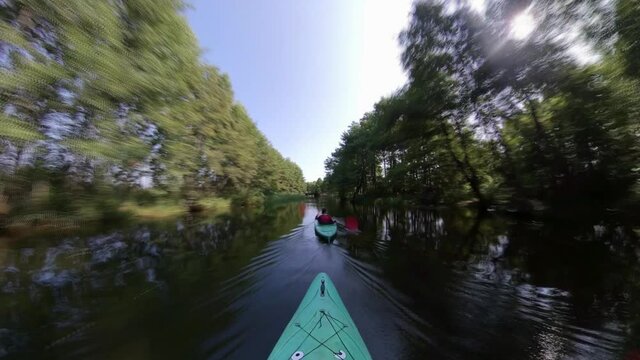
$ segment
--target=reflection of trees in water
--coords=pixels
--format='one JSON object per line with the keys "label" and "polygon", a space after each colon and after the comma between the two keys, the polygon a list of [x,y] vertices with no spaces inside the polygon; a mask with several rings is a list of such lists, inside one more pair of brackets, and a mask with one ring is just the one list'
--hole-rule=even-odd
{"label": "reflection of trees in water", "polygon": [[[490,216],[480,217],[469,211],[444,210],[440,211],[376,207],[359,207],[358,211],[366,233],[373,237],[369,243],[353,241],[359,248],[358,257],[362,257],[363,248],[368,249],[381,263],[394,285],[429,305],[430,312],[422,315],[429,318],[432,311],[439,312],[453,324],[452,337],[469,330],[468,337],[478,337],[474,332],[508,327],[505,322],[513,321],[527,329],[519,331],[541,357],[548,355],[606,357],[621,353],[625,338],[639,346],[640,321],[639,300],[640,296],[638,236],[630,225],[614,219],[586,220],[555,222],[537,222]],[[434,293],[449,293],[451,297],[434,300]],[[445,268],[456,269],[452,277]]]}
{"label": "reflection of trees in water", "polygon": [[133,228],[89,237],[70,237],[53,243],[45,240],[33,241],[33,247],[12,248],[0,250],[0,355],[30,348],[34,351],[75,341],[93,326],[96,317],[111,314],[123,318],[147,311],[143,304],[172,288],[178,288],[196,291],[185,284],[204,281],[212,269],[222,265],[226,272],[236,271],[248,263],[261,249],[267,241],[275,239],[289,231],[301,222],[297,204],[284,204],[261,213],[242,212],[221,218],[211,219],[189,218],[172,223],[139,225]]}
{"label": "reflection of trees in water", "polygon": [[[567,289],[567,282],[575,281],[587,267],[604,276],[608,270],[618,270],[615,266],[636,264],[640,258],[638,251],[638,238],[630,226],[626,226],[616,221],[609,223],[602,221],[595,225],[582,223],[567,223],[518,221],[497,216],[478,216],[471,210],[424,210],[389,208],[371,206],[359,208],[360,222],[366,232],[375,234],[373,245],[381,249],[390,247],[405,248],[413,254],[435,254],[442,262],[467,269],[476,269],[478,273],[488,275],[498,272],[525,271],[531,274],[519,276],[523,282],[530,277],[546,283],[551,282]],[[500,278],[514,280],[507,274],[498,274]],[[562,267],[564,276],[554,275]]]}
{"label": "reflection of trees in water", "polygon": [[394,232],[402,234],[401,238],[405,239],[414,236],[418,236],[427,239],[437,239],[444,235],[444,225],[442,217],[435,212],[429,211],[415,211],[409,210],[401,212],[388,210],[381,215],[382,227],[382,236],[390,238]]}

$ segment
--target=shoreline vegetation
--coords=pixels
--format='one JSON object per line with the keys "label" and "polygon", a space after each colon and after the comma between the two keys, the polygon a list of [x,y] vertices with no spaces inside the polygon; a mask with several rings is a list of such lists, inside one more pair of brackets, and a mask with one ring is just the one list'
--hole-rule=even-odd
{"label": "shoreline vegetation", "polygon": [[184,16],[185,2],[181,0],[130,0],[102,2],[90,5],[83,1],[71,1],[62,6],[54,2],[28,1],[1,2],[0,51],[3,55],[0,115],[0,229],[31,230],[78,228],[87,224],[123,221],[129,218],[159,220],[190,213],[225,213],[232,207],[262,206],[265,200],[278,194],[304,193],[304,178],[299,166],[276,150],[234,96],[230,78],[216,67],[203,62],[201,49]]}
{"label": "shoreline vegetation", "polygon": [[466,209],[473,210],[479,217],[497,214],[504,216],[536,220],[584,220],[585,217],[597,220],[604,216],[613,216],[640,224],[640,205],[635,202],[621,203],[621,207],[574,207],[576,204],[570,204],[571,208],[561,207],[550,207],[541,202],[534,200],[527,200],[527,207],[518,207],[508,203],[489,203],[486,208],[480,208],[478,199],[462,200],[456,203],[430,203],[422,203],[413,198],[389,197],[370,198],[364,197],[359,197],[355,200],[354,205],[370,204],[411,209],[427,209],[431,210],[454,209]]}
{"label": "shoreline vegetation", "polygon": [[[564,11],[552,1],[538,1],[523,9],[508,2],[496,2],[481,15],[468,6],[447,7],[445,2],[433,0],[415,3],[408,25],[399,37],[402,48],[401,62],[407,75],[407,83],[394,93],[379,100],[372,109],[345,131],[337,148],[325,162],[326,177],[311,185],[325,192],[335,192],[343,201],[354,201],[359,198],[412,198],[415,204],[473,204],[481,212],[499,209],[520,214],[567,215],[592,211],[624,212],[629,217],[640,208],[640,138],[638,130],[640,107],[640,28],[640,6],[632,0],[616,0],[601,8],[596,4],[569,0],[564,6],[584,6],[585,13]],[[536,26],[526,36],[517,37],[510,33],[512,16],[517,13],[535,18]],[[590,50],[580,56],[575,55],[575,43],[557,34],[584,29],[582,39]],[[599,14],[585,29],[583,14]]]}
{"label": "shoreline vegetation", "polygon": [[[134,221],[141,222],[150,222],[170,220],[186,216],[190,214],[197,216],[218,216],[228,214],[235,209],[247,209],[253,211],[259,211],[270,206],[276,206],[284,203],[304,200],[305,196],[298,194],[274,194],[267,196],[255,194],[251,196],[237,196],[232,198],[206,197],[188,203],[182,200],[163,197],[152,199],[147,198],[145,201],[126,199],[118,203],[112,202],[107,206],[102,202],[98,202],[92,205],[86,202],[69,212],[65,213],[53,210],[30,208],[29,212],[17,215],[0,217],[0,234],[18,237],[55,232],[75,231],[85,226],[121,224]],[[95,203],[95,198],[90,201]]]}
{"label": "shoreline vegetation", "polygon": [[[482,212],[497,210],[521,214],[564,214],[589,211],[637,212],[640,207],[640,137],[637,132],[640,109],[640,28],[634,25],[640,16],[640,8],[632,0],[616,0],[607,9],[589,8],[603,14],[585,36],[599,60],[585,63],[571,55],[571,43],[552,36],[558,31],[571,31],[583,21],[541,0],[525,10],[536,14],[539,24],[525,39],[509,35],[510,14],[521,10],[499,1],[492,10],[480,15],[465,5],[451,10],[438,0],[415,3],[407,29],[400,34],[402,61],[408,82],[394,94],[384,98],[342,135],[341,143],[325,162],[326,178],[305,184],[300,167],[275,149],[234,96],[230,78],[214,66],[204,63],[195,37],[183,15],[185,4],[182,0],[133,0],[124,2],[103,2],[89,10],[83,1],[73,1],[63,7],[44,1],[1,2],[0,44],[4,55],[0,131],[0,228],[64,228],[128,218],[163,219],[189,212],[224,212],[235,207],[259,207],[272,195],[333,193],[343,200],[372,199],[408,199],[415,206],[470,206]],[[496,50],[494,38],[504,39]]]}

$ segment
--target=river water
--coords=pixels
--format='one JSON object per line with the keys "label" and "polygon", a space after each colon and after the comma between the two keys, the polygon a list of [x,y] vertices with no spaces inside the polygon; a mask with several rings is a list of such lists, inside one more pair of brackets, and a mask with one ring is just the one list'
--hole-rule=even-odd
{"label": "river water", "polygon": [[329,245],[314,236],[313,221],[319,205],[313,202],[272,205],[262,212],[241,211],[215,218],[189,218],[100,229],[82,229],[77,234],[43,235],[26,239],[2,239],[0,246],[0,358],[14,359],[265,359],[292,315],[314,276],[323,270],[332,278],[374,359],[635,359],[640,339],[640,281],[638,228],[610,216],[576,221],[542,222],[491,215],[479,217],[469,210],[415,210],[378,206],[341,208],[334,204],[325,204],[339,219],[349,215],[358,218],[361,234],[342,233]]}

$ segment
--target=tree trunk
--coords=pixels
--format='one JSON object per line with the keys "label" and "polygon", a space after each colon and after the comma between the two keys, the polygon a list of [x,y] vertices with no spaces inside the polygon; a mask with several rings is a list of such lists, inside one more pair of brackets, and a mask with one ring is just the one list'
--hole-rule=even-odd
{"label": "tree trunk", "polygon": [[464,157],[464,161],[458,158],[454,151],[451,138],[444,122],[441,122],[441,129],[445,137],[448,151],[454,162],[471,188],[474,195],[478,201],[478,206],[480,211],[485,211],[488,207],[488,202],[481,190],[480,181],[475,170],[468,160],[467,153],[465,146],[463,144]]}

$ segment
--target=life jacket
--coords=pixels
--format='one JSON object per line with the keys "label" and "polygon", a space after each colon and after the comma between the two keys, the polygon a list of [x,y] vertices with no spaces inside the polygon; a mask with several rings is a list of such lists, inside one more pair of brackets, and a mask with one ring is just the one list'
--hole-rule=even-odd
{"label": "life jacket", "polygon": [[359,228],[358,222],[357,218],[356,218],[352,216],[347,216],[345,220],[345,227],[349,230],[358,230]]}
{"label": "life jacket", "polygon": [[333,221],[332,217],[327,214],[322,214],[317,217],[318,222],[321,224],[329,224],[333,222]]}

